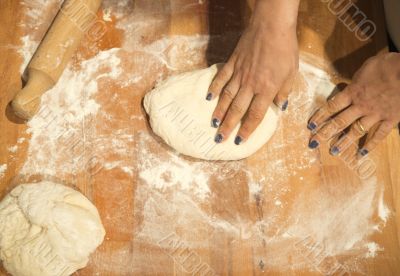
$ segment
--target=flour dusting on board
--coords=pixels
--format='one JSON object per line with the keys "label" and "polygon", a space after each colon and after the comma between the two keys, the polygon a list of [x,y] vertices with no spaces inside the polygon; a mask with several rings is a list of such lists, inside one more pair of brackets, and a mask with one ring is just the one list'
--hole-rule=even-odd
{"label": "flour dusting on board", "polygon": [[[130,3],[136,7],[128,13],[119,9],[120,3],[116,6],[112,0],[109,0],[102,4],[113,12],[119,19],[116,26],[124,32],[123,48],[129,51],[142,51],[150,55],[155,58],[172,71],[184,71],[191,70],[200,64],[205,65],[205,54],[209,40],[209,35],[179,35],[167,36],[170,32],[169,27],[171,23],[168,16],[162,13],[171,8],[172,3],[160,1],[159,3],[154,2],[153,7],[157,4],[162,12],[158,13],[154,13],[154,11],[149,9],[152,5],[145,4],[145,2]],[[150,32],[158,32],[166,35],[160,35],[153,39],[145,42],[143,38]],[[185,9],[180,5],[180,9]],[[191,5],[191,2],[186,5]]]}
{"label": "flour dusting on board", "polygon": [[7,169],[7,164],[4,164],[0,165],[0,179],[3,178]]}
{"label": "flour dusting on board", "polygon": [[384,191],[382,190],[380,195],[378,207],[378,214],[382,222],[384,228],[385,225],[386,227],[386,223],[389,218],[390,214],[390,211],[386,205],[385,206],[384,199]]}
{"label": "flour dusting on board", "polygon": [[[173,192],[178,189],[182,191],[186,191],[203,200],[210,195],[210,190],[208,186],[209,176],[202,168],[200,164],[190,164],[190,162],[186,162],[178,156],[172,153],[168,153],[168,162],[162,162],[157,155],[147,152],[142,152],[144,158],[141,161],[139,165],[139,176],[143,179],[150,185],[154,185],[153,188],[162,192]],[[143,145],[142,149],[145,151],[146,148]]]}
{"label": "flour dusting on board", "polygon": [[[136,243],[154,244],[173,233],[179,232],[179,240],[192,249],[204,246],[209,241],[223,233],[233,241],[239,241],[252,249],[257,259],[263,262],[265,269],[273,271],[282,271],[294,269],[308,269],[326,274],[326,266],[330,269],[339,267],[346,272],[363,272],[359,259],[375,257],[383,248],[369,239],[370,235],[378,231],[387,218],[387,209],[381,197],[383,193],[375,177],[360,182],[359,186],[355,188],[345,183],[320,183],[314,185],[301,175],[314,167],[318,161],[317,154],[307,148],[308,131],[305,127],[298,133],[289,133],[284,130],[292,127],[297,130],[305,122],[315,106],[317,98],[325,98],[336,88],[326,72],[302,60],[300,64],[300,70],[306,86],[294,92],[290,100],[293,107],[302,106],[301,110],[292,109],[284,115],[283,121],[268,146],[259,153],[258,159],[265,159],[264,166],[255,169],[240,162],[232,162],[228,164],[214,164],[212,168],[208,162],[193,162],[188,169],[188,162],[172,153],[160,154],[164,150],[160,149],[149,150],[151,139],[143,134],[138,137],[140,144],[139,158],[142,183],[137,189],[135,209],[137,216],[143,216],[143,221],[138,230]],[[241,215],[242,210],[229,210],[238,203],[231,205],[225,202],[224,194],[218,194],[218,187],[212,184],[217,179],[230,183],[223,188],[231,189],[238,201],[244,200],[243,209],[250,204],[262,205],[264,210],[256,221],[252,221],[245,215]],[[217,216],[209,211],[215,200],[220,208],[225,208],[224,216]],[[298,145],[300,154],[287,155],[287,148],[292,144]],[[335,185],[341,185],[339,195],[331,191]],[[373,217],[378,211],[381,222],[374,222]],[[240,189],[242,182],[249,183],[246,191]],[[199,191],[207,191],[207,197],[198,197]],[[346,261],[335,259],[343,255],[349,256]],[[310,257],[317,250],[320,255],[317,259]],[[218,255],[218,246],[211,250]],[[288,202],[285,198],[294,198],[294,202]],[[300,183],[301,187],[296,187],[293,183]],[[191,189],[186,189],[189,181]],[[177,164],[182,164],[177,170]],[[181,170],[180,175],[175,174]]]}
{"label": "flour dusting on board", "polygon": [[[28,123],[29,143],[27,159],[20,173],[27,175],[52,175],[62,179],[84,172],[89,158],[94,154],[101,159],[103,173],[119,172],[118,176],[130,182],[115,178],[105,190],[105,198],[114,200],[123,198],[121,184],[134,186],[134,202],[130,211],[123,203],[115,217],[104,216],[106,223],[113,224],[124,220],[125,215],[134,213],[135,228],[131,229],[128,225],[117,225],[119,231],[133,236],[134,247],[123,245],[105,262],[94,263],[94,268],[112,272],[119,271],[123,274],[149,272],[162,274],[167,266],[161,265],[172,261],[170,251],[177,243],[190,253],[209,252],[213,259],[201,260],[200,264],[225,263],[226,245],[248,249],[252,254],[255,266],[265,271],[285,271],[304,269],[326,274],[338,265],[347,272],[363,273],[360,259],[377,257],[384,248],[370,238],[372,234],[382,230],[390,216],[390,211],[384,203],[384,192],[375,177],[360,182],[356,188],[347,183],[334,183],[324,178],[320,170],[318,153],[307,148],[308,131],[304,126],[317,101],[325,98],[335,87],[325,71],[313,65],[318,63],[303,55],[300,64],[302,83],[291,95],[289,111],[282,116],[282,121],[270,143],[253,157],[246,160],[231,162],[210,162],[188,159],[173,151],[144,129],[145,118],[139,107],[132,106],[132,99],[138,99],[158,81],[169,75],[206,66],[206,53],[209,35],[184,35],[168,36],[169,17],[162,13],[152,14],[146,11],[146,1],[105,0],[103,18],[107,23],[116,20],[116,27],[124,33],[121,47],[101,51],[89,59],[66,69],[57,85],[43,96],[40,112]],[[61,2],[57,0],[24,1],[26,16],[21,25],[24,31],[20,53],[24,60],[21,69],[25,67]],[[1,165],[0,178],[4,175],[8,165]],[[292,144],[298,145],[296,152],[289,152]],[[160,12],[167,2],[160,1]],[[202,5],[203,1],[194,1],[190,4]],[[105,241],[115,242],[112,235]],[[300,129],[295,134],[289,129]],[[156,32],[164,35],[149,36]],[[340,256],[346,256],[346,261],[341,260]],[[45,10],[47,17],[42,16]]]}
{"label": "flour dusting on board", "polygon": [[[81,72],[76,72],[70,67],[65,70],[62,76],[54,88],[46,92],[42,98],[41,108],[37,115],[28,123],[29,128],[28,131],[31,135],[28,157],[20,173],[27,175],[34,174],[39,172],[46,175],[61,176],[68,174],[75,173],[83,168],[85,160],[81,158],[82,151],[78,156],[74,156],[77,145],[72,144],[83,138],[81,133],[87,131],[85,124],[85,120],[90,116],[95,116],[100,108],[100,105],[95,101],[94,96],[98,91],[98,81],[105,79],[115,79],[121,74],[121,70],[119,66],[120,60],[117,55],[118,49],[112,49],[107,51],[101,52],[93,58],[81,63]],[[75,140],[70,138],[76,136]]]}

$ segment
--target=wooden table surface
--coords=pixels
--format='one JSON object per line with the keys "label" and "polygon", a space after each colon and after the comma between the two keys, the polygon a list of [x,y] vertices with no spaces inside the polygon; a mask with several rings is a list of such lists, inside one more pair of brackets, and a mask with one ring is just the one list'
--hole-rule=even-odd
{"label": "wooden table surface", "polygon": [[[20,54],[25,36],[38,43],[57,11],[58,0],[48,1],[45,5],[38,1],[1,0],[0,5],[0,92],[0,166],[6,163],[7,169],[0,177],[0,196],[19,183],[49,179],[76,187],[97,205],[107,233],[104,242],[92,256],[88,266],[75,275],[329,275],[400,275],[400,216],[396,211],[400,206],[400,138],[397,129],[369,157],[376,168],[368,178],[360,177],[359,167],[354,168],[342,158],[330,157],[325,143],[318,152],[307,149],[309,134],[305,127],[308,114],[322,99],[306,93],[310,88],[305,81],[323,82],[318,76],[301,73],[293,93],[288,114],[283,115],[279,128],[270,142],[251,158],[235,162],[203,162],[178,155],[151,132],[141,105],[142,98],[159,80],[176,73],[204,67],[228,59],[251,11],[245,2],[224,0],[157,0],[105,1],[98,15],[104,22],[107,32],[97,41],[86,39],[73,60],[65,86],[52,91],[42,103],[45,108],[59,92],[61,103],[67,95],[77,95],[84,105],[94,99],[100,109],[68,123],[56,121],[46,129],[40,129],[33,123],[28,126],[17,120],[6,106],[21,86],[20,69],[23,59]],[[372,39],[362,42],[329,9],[327,1],[303,0],[301,4],[298,32],[303,66],[307,64],[324,70],[335,84],[348,80],[368,57],[387,50],[382,1],[355,1],[356,5],[378,28]],[[64,128],[73,130],[81,144],[79,152],[71,152],[71,141],[53,138],[54,130]],[[95,94],[87,96],[83,91],[89,87],[76,85],[83,79],[85,83],[98,85]],[[65,115],[69,108],[60,103],[58,112]],[[117,57],[119,62],[113,66],[108,57]],[[120,70],[115,77],[110,74],[117,66]],[[39,14],[36,19],[28,12],[34,10]]]}

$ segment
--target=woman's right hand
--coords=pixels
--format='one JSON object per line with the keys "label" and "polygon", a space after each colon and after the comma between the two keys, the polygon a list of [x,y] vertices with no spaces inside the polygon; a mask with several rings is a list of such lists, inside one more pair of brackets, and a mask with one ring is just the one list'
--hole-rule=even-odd
{"label": "woman's right hand", "polygon": [[229,137],[236,126],[242,121],[241,127],[236,135],[235,144],[239,145],[247,140],[263,119],[269,107],[273,102],[284,111],[288,105],[287,98],[292,86],[298,67],[298,47],[296,31],[299,0],[258,0],[255,9],[248,27],[243,34],[233,54],[211,84],[206,100],[212,100],[219,95],[219,101],[211,120],[214,127],[219,129],[215,139],[216,143],[221,143]]}

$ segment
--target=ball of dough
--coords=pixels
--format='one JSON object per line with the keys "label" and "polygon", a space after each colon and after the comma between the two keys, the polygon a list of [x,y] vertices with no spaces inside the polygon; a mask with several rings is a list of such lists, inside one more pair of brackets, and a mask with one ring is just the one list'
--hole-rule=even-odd
{"label": "ball of dough", "polygon": [[0,257],[6,270],[13,275],[39,276],[56,275],[69,275],[77,270],[86,266],[90,254],[102,243],[105,233],[96,207],[85,197],[80,193],[68,187],[50,182],[42,182],[33,184],[22,184],[12,190],[0,203]]}
{"label": "ball of dough", "polygon": [[216,144],[214,140],[217,130],[211,126],[212,114],[218,102],[218,98],[213,99],[211,102],[206,100],[209,87],[218,70],[218,65],[214,65],[208,68],[186,73],[171,77],[159,85],[145,96],[144,103],[145,110],[149,116],[151,126],[153,131],[159,136],[170,146],[179,152],[186,155],[201,159],[210,160],[236,160],[245,158],[251,155],[261,148],[271,137],[276,130],[279,119],[279,110],[276,106],[271,105],[262,122],[259,126],[246,142],[239,146],[234,144],[235,135],[239,129],[239,124],[231,135],[228,140],[220,144]]}

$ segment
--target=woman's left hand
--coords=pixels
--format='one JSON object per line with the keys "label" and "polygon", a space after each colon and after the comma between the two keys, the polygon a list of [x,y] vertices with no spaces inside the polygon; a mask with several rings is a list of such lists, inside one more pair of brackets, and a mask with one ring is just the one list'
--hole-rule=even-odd
{"label": "woman's left hand", "polygon": [[[376,56],[367,60],[354,76],[352,82],[346,88],[331,99],[314,114],[309,121],[308,128],[314,133],[309,143],[309,148],[317,148],[322,141],[326,141],[338,136],[338,139],[331,145],[330,152],[333,155],[339,155],[352,145],[356,144],[358,146],[359,139],[368,134],[369,136],[366,143],[363,147],[358,149],[359,156],[365,156],[379,144],[390,133],[394,126],[400,122],[400,54],[396,53],[389,53],[382,55]],[[378,129],[373,133],[367,134],[376,124]],[[349,127],[350,127],[347,133],[342,132]]]}

